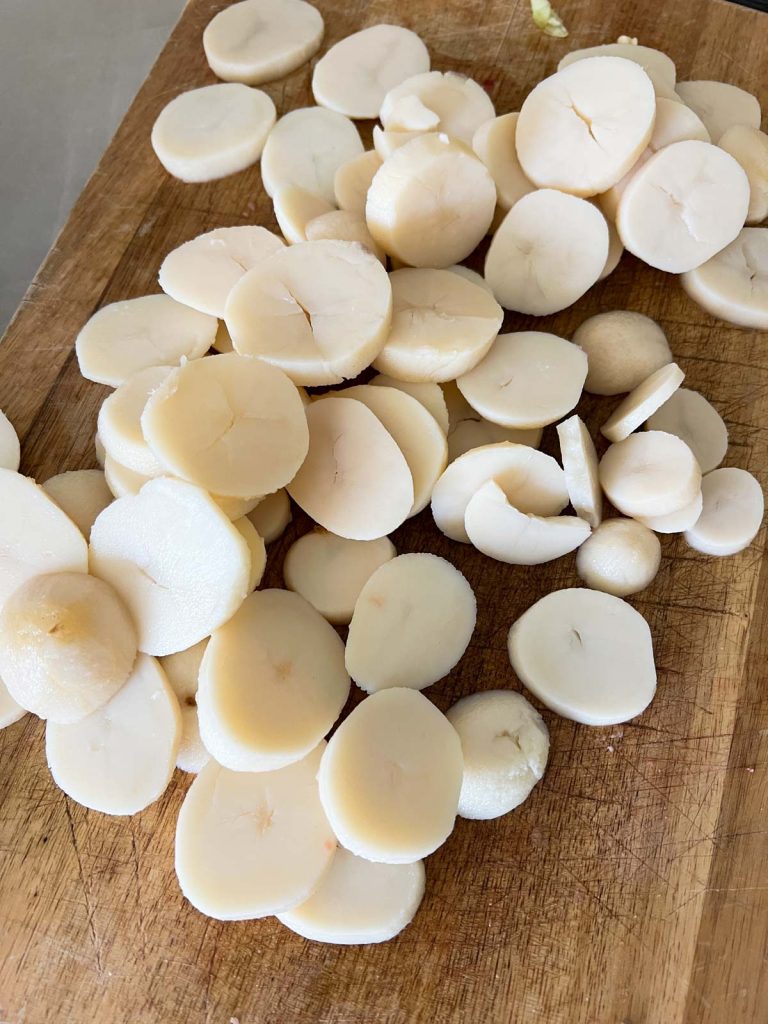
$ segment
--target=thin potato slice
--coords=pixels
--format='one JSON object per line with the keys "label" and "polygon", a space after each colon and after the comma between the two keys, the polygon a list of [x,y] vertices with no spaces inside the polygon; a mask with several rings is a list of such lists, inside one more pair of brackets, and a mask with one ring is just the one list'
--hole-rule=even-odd
{"label": "thin potato slice", "polygon": [[681,276],[681,283],[687,294],[707,312],[730,323],[760,330],[768,330],[768,228],[744,228],[733,242],[706,262]]}
{"label": "thin potato slice", "polygon": [[368,190],[375,174],[381,165],[382,159],[375,150],[368,150],[343,163],[336,171],[334,178],[334,192],[336,204],[340,208],[359,215],[364,218]]}
{"label": "thin potato slice", "polygon": [[576,559],[577,572],[588,587],[619,597],[625,597],[645,589],[655,578],[661,562],[661,546],[657,537],[648,527],[632,519],[611,518],[604,521],[578,551]]}
{"label": "thin potato slice", "polygon": [[290,244],[296,244],[307,240],[306,227],[314,218],[335,210],[335,206],[324,198],[315,194],[300,186],[292,184],[281,187],[274,193],[273,200],[274,214],[283,235]]}
{"label": "thin potato slice", "polygon": [[643,69],[652,81],[657,96],[675,98],[676,69],[675,64],[668,55],[658,50],[635,43],[619,42],[574,50],[565,55],[558,64],[558,71],[576,62],[587,58],[604,56],[619,57],[635,62]]}
{"label": "thin potato slice", "polygon": [[181,735],[177,752],[176,767],[183,771],[196,774],[209,762],[210,756],[202,742],[200,735],[196,698],[200,664],[208,642],[207,638],[190,648],[159,659],[160,664],[179,702],[182,722]]}
{"label": "thin potato slice", "polygon": [[637,517],[637,521],[656,533],[667,534],[684,532],[691,528],[698,521],[703,509],[703,497],[700,490],[693,501],[676,512],[661,516],[649,516]]}
{"label": "thin potato slice", "polygon": [[66,471],[50,478],[41,486],[47,495],[58,505],[75,524],[87,540],[96,517],[113,501],[113,496],[107,485],[104,473],[100,470]]}
{"label": "thin potato slice", "polygon": [[601,459],[599,470],[601,485],[612,504],[623,514],[631,517],[662,516],[679,511],[692,502],[701,488],[701,470],[691,450],[685,442],[671,434],[656,430],[632,434],[623,440],[611,445]]}
{"label": "thin potato slice", "polygon": [[253,591],[258,587],[263,577],[266,566],[266,551],[265,542],[249,518],[245,516],[233,522],[236,528],[246,542],[250,553],[251,565],[248,584],[248,592]]}
{"label": "thin potato slice", "polygon": [[271,543],[280,537],[292,519],[290,500],[285,489],[280,489],[272,494],[268,495],[259,502],[254,509],[247,513],[248,517],[266,544]]}
{"label": "thin potato slice", "polygon": [[676,363],[670,363],[657,370],[631,392],[619,405],[601,428],[601,433],[609,440],[614,442],[621,441],[637,429],[671,398],[681,385],[686,375]]}
{"label": "thin potato slice", "polygon": [[[372,135],[374,150],[379,158],[380,164],[388,158],[398,149],[413,139],[421,136],[425,133],[421,130],[407,131],[385,131],[375,124]],[[368,188],[370,189],[370,182]]]}
{"label": "thin potato slice", "polygon": [[762,524],[764,512],[764,496],[759,482],[745,470],[730,467],[718,469],[706,475],[702,482],[703,510],[696,523],[685,532],[685,539],[692,548],[709,555],[720,557],[736,554],[749,546],[759,531]]}
{"label": "thin potato slice", "polygon": [[0,729],[8,727],[23,718],[27,711],[13,699],[4,683],[0,678]]}
{"label": "thin potato slice", "polygon": [[693,109],[705,124],[714,143],[719,143],[723,134],[734,125],[746,125],[759,130],[761,119],[761,107],[756,97],[732,84],[714,81],[688,81],[677,83],[676,92],[686,105]]}
{"label": "thin potato slice", "polygon": [[448,410],[442,388],[435,382],[408,382],[380,373],[370,380],[371,385],[397,389],[411,396],[421,403],[434,418],[440,427],[444,434],[448,434],[449,426]]}
{"label": "thin potato slice", "polygon": [[496,185],[498,207],[505,213],[523,196],[535,190],[536,186],[527,178],[518,160],[515,145],[515,137],[518,113],[508,113],[485,122],[477,130],[472,140],[472,148],[488,169]]}
{"label": "thin potato slice", "polygon": [[659,430],[678,436],[690,447],[704,474],[716,468],[724,460],[728,447],[728,433],[726,425],[715,408],[697,391],[680,388],[648,418],[648,429]]}
{"label": "thin potato slice", "polygon": [[602,519],[602,492],[599,479],[599,468],[597,455],[594,443],[583,421],[575,415],[557,425],[557,431],[566,483],[570,501],[577,515],[588,522],[593,529],[598,527]]}
{"label": "thin potato slice", "polygon": [[443,383],[442,388],[449,416],[448,439],[448,459],[449,463],[472,449],[507,441],[536,448],[541,444],[543,428],[524,429],[506,428],[485,419],[469,405],[454,381]]}
{"label": "thin potato slice", "polygon": [[746,172],[750,186],[750,199],[746,222],[747,226],[762,223],[768,216],[768,136],[757,128],[745,125],[734,125],[723,134],[718,145],[736,159]]}
{"label": "thin potato slice", "polygon": [[[432,71],[411,77],[389,91],[384,98],[379,115],[385,130],[393,126],[393,121],[403,109],[402,101],[411,97],[418,99],[423,107],[437,115],[439,120],[435,128],[453,138],[469,144],[480,125],[494,117],[495,113],[493,104],[485,90],[472,79],[451,71],[446,72]],[[398,130],[408,130],[409,126],[401,123]]]}
{"label": "thin potato slice", "polygon": [[359,215],[343,210],[333,210],[314,218],[306,224],[305,233],[307,240],[314,241],[332,239],[357,243],[362,245],[384,264],[386,257],[383,251],[370,234],[364,215]]}
{"label": "thin potato slice", "polygon": [[609,396],[631,391],[654,372],[672,361],[672,354],[665,333],[657,323],[641,313],[621,310],[596,314],[583,322],[573,335],[573,342],[585,351],[588,358],[588,372],[584,387],[591,394]]}
{"label": "thin potato slice", "polygon": [[13,426],[7,416],[0,409],[0,468],[17,471],[20,464],[20,446],[19,439]]}
{"label": "thin potato slice", "polygon": [[148,445],[142,430],[141,419],[148,400],[167,378],[174,368],[170,366],[151,366],[132,375],[120,385],[103,402],[98,415],[98,433],[109,458],[137,474],[147,477],[156,477],[165,473],[166,469]]}

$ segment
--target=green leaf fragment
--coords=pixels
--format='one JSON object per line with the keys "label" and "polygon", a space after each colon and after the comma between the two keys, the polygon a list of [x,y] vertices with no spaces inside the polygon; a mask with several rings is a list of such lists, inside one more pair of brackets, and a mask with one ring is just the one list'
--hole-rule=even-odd
{"label": "green leaf fragment", "polygon": [[550,36],[561,38],[568,36],[568,31],[559,15],[553,9],[549,0],[531,0],[531,9],[534,22],[539,29],[544,33]]}

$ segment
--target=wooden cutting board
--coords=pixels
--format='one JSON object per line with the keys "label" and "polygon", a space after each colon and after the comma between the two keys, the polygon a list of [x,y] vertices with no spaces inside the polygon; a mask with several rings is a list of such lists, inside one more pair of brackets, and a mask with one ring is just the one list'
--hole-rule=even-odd
{"label": "wooden cutting board", "polygon": [[[270,920],[227,924],[205,919],[183,901],[173,873],[173,825],[189,779],[178,772],[164,798],[134,819],[112,819],[84,810],[54,787],[45,765],[42,724],[28,718],[0,733],[0,1020],[14,1024],[230,1024],[724,1024],[763,1023],[768,1015],[768,668],[768,590],[763,531],[748,551],[722,562],[695,554],[678,537],[663,540],[663,566],[653,585],[633,602],[652,625],[660,678],[657,700],[639,720],[613,729],[582,728],[548,713],[553,752],[547,775],[523,808],[493,823],[459,822],[452,838],[427,864],[428,893],[416,921],[397,940],[379,947],[337,948],[306,943]],[[165,252],[200,232],[227,224],[274,223],[257,168],[210,185],[188,186],[167,177],[153,157],[148,134],[159,109],[181,90],[213,81],[200,48],[201,31],[221,3],[193,0],[91,179],[0,346],[0,402],[23,437],[23,471],[43,480],[58,471],[94,465],[92,438],[104,389],[80,379],[72,347],[78,329],[101,304],[157,290],[156,271]],[[487,86],[500,111],[512,110],[569,48],[614,40],[623,32],[668,51],[682,78],[723,78],[767,97],[768,16],[712,0],[561,0],[571,39],[551,40],[533,29],[525,0],[322,0],[329,43],[365,25],[389,21],[411,26],[428,42],[435,68],[465,71]],[[712,399],[726,418],[732,438],[727,463],[750,469],[768,486],[768,337],[715,322],[684,296],[676,280],[625,258],[617,271],[573,308],[535,325],[568,336],[587,315],[612,308],[640,309],[661,321],[691,385]],[[517,687],[506,653],[507,628],[538,596],[576,581],[572,557],[534,570],[502,566],[438,535],[427,511],[394,536],[399,550],[430,550],[456,561],[476,589],[480,612],[473,644],[453,674],[428,692],[441,708],[477,688]],[[269,88],[280,113],[311,102],[309,66]],[[281,555],[306,524],[299,516],[271,553],[268,584],[280,585]],[[610,404],[584,401],[584,413],[594,428],[606,417]],[[509,317],[512,329],[533,325],[529,318]]]}

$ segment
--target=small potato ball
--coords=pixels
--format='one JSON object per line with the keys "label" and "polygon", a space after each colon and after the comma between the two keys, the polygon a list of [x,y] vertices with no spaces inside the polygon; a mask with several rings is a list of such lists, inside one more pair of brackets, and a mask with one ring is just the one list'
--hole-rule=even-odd
{"label": "small potato ball", "polygon": [[64,572],[33,577],[15,591],[5,603],[0,614],[0,675],[17,703],[41,717],[62,725],[79,721],[106,703],[122,686],[130,674],[137,652],[136,629],[124,605],[108,583],[84,573]]}
{"label": "small potato ball", "polygon": [[633,519],[613,518],[603,521],[578,550],[576,564],[578,574],[588,587],[619,597],[625,597],[643,590],[650,584],[658,572],[661,556],[661,545],[656,535],[647,527]]}
{"label": "small potato ball", "polygon": [[618,310],[595,315],[582,323],[573,336],[573,342],[586,352],[588,359],[588,372],[584,387],[591,394],[610,396],[631,391],[656,370],[674,360],[664,332],[655,321],[637,312]]}

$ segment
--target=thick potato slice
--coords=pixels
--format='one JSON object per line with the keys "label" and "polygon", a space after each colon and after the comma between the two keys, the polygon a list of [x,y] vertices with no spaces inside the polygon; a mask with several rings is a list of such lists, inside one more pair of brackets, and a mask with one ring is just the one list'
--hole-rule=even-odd
{"label": "thick potato slice", "polygon": [[633,517],[664,516],[679,511],[693,502],[701,487],[701,470],[690,448],[679,438],[666,432],[655,430],[631,434],[623,440],[611,445],[601,459],[599,470],[601,485],[612,504],[625,515]]}
{"label": "thick potato slice", "polygon": [[340,208],[359,215],[364,219],[367,195],[372,179],[382,163],[382,159],[375,150],[368,150],[352,158],[337,168],[334,178],[334,192],[336,204]]}
{"label": "thick potato slice", "polygon": [[207,638],[190,648],[159,659],[160,664],[179,702],[182,726],[176,761],[176,767],[183,771],[196,774],[209,762],[210,756],[203,743],[200,736],[196,699],[200,664],[208,642]]}
{"label": "thick potato slice", "polygon": [[662,516],[647,516],[637,517],[637,521],[656,533],[667,534],[684,532],[691,528],[698,520],[703,510],[703,497],[700,490],[693,500],[678,511]]}
{"label": "thick potato slice", "polygon": [[271,543],[280,537],[292,519],[290,500],[285,489],[281,489],[260,500],[255,508],[247,513],[248,517],[263,540],[265,544]]}
{"label": "thick potato slice", "polygon": [[588,374],[583,388],[591,394],[610,396],[631,391],[654,372],[672,361],[672,354],[664,331],[657,323],[639,312],[617,310],[598,314],[589,318],[580,325],[573,337],[573,342],[585,351],[588,358]]}
{"label": "thick potato slice", "polygon": [[609,440],[615,442],[623,440],[650,418],[677,391],[686,376],[677,364],[671,363],[657,370],[630,392],[601,427],[601,433]]}
{"label": "thick potato slice", "polygon": [[370,380],[371,385],[380,386],[397,389],[411,396],[421,403],[434,418],[446,436],[449,429],[449,420],[447,404],[441,386],[434,382],[408,382],[380,373]]}
{"label": "thick potato slice", "polygon": [[165,380],[174,368],[170,366],[151,366],[130,376],[103,402],[98,414],[98,434],[109,458],[135,473],[148,478],[166,474],[167,469],[158,459],[145,440],[141,424],[141,419],[148,400]]}
{"label": "thick potato slice", "polygon": [[599,526],[602,519],[603,498],[599,478],[599,468],[597,455],[594,443],[583,421],[575,414],[557,425],[557,431],[566,484],[570,501],[577,515],[588,522],[593,529]]}
{"label": "thick potato slice", "polygon": [[689,296],[710,314],[737,325],[760,330],[768,330],[768,228],[744,228],[733,242],[704,263],[681,276],[682,286]]}
{"label": "thick potato slice", "polygon": [[748,225],[761,224],[768,216],[768,136],[757,128],[745,125],[734,125],[723,134],[718,145],[736,159],[745,171],[750,185],[750,199],[746,221]]}
{"label": "thick potato slice", "polygon": [[0,729],[6,728],[22,718],[27,713],[25,708],[18,704],[11,696],[7,688],[0,678]]}
{"label": "thick potato slice", "polygon": [[42,486],[47,495],[58,505],[75,524],[87,540],[96,517],[113,501],[113,496],[106,482],[104,473],[100,470],[78,470],[64,472],[48,479]]}
{"label": "thick potato slice", "polygon": [[335,206],[319,196],[298,185],[287,185],[278,189],[273,195],[273,207],[276,220],[285,239],[292,245],[307,240],[306,228],[309,222],[318,217],[335,210]]}
{"label": "thick potato slice", "polygon": [[309,241],[328,240],[337,240],[358,243],[365,247],[384,265],[386,257],[383,251],[370,234],[364,215],[354,214],[345,210],[333,210],[314,218],[305,225],[305,236]]}
{"label": "thick potato slice", "polygon": [[685,539],[692,548],[706,554],[720,557],[736,554],[749,546],[761,528],[764,512],[764,496],[759,482],[745,470],[730,467],[717,469],[705,476],[702,482],[703,509],[699,518],[685,533]]}
{"label": "thick potato slice", "polygon": [[714,143],[719,143],[723,134],[734,125],[744,125],[759,129],[761,121],[761,107],[756,97],[732,84],[714,81],[687,81],[677,83],[676,92],[686,105],[693,109],[705,124]]}
{"label": "thick potato slice", "polygon": [[604,521],[578,551],[576,561],[578,574],[588,587],[619,597],[625,597],[645,589],[655,578],[661,562],[661,546],[657,537],[648,527],[632,519],[611,518]]}
{"label": "thick potato slice", "polygon": [[728,446],[728,432],[725,423],[715,408],[697,391],[680,388],[650,416],[647,423],[648,429],[663,431],[678,436],[690,447],[704,474],[716,468],[724,460]]}
{"label": "thick potato slice", "polygon": [[485,419],[469,405],[454,381],[443,383],[442,389],[449,417],[448,436],[448,461],[452,462],[460,456],[472,449],[504,441],[526,445],[535,448],[540,445],[543,432],[542,428],[524,429],[506,428]]}
{"label": "thick potato slice", "polygon": [[496,185],[498,206],[504,214],[523,196],[535,190],[536,186],[527,178],[518,160],[515,145],[515,137],[518,113],[508,113],[485,122],[477,130],[472,140],[472,148],[488,169]]}
{"label": "thick potato slice", "polygon": [[0,468],[17,471],[20,464],[20,446],[19,439],[13,426],[7,416],[0,409]]}
{"label": "thick potato slice", "polygon": [[574,50],[565,55],[558,64],[558,71],[576,62],[587,58],[604,56],[619,57],[635,62],[643,69],[652,81],[657,96],[667,97],[675,101],[676,66],[668,55],[658,50],[635,43],[619,42]]}

